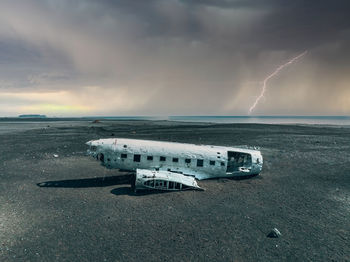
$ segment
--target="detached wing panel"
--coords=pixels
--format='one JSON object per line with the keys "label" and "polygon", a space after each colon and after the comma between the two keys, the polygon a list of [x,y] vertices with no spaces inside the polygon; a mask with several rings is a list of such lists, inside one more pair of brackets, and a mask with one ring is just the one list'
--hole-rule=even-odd
{"label": "detached wing panel", "polygon": [[156,171],[145,169],[137,169],[136,172],[135,186],[135,190],[150,189],[169,191],[177,191],[182,190],[197,189],[201,190],[196,181],[194,177],[188,176],[181,174],[169,171]]}

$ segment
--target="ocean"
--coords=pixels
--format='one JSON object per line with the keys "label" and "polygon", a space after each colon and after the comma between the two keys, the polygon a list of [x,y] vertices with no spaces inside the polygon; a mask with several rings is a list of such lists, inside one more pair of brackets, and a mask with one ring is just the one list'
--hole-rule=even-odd
{"label": "ocean", "polygon": [[271,124],[296,124],[331,125],[350,125],[350,116],[169,116],[167,120],[174,121],[201,122],[226,123],[248,123]]}
{"label": "ocean", "polygon": [[41,128],[46,128],[50,126],[65,126],[69,120],[71,126],[78,126],[84,124],[80,121],[109,120],[165,120],[169,121],[192,122],[217,123],[246,123],[269,124],[288,124],[311,125],[316,125],[339,126],[350,127],[350,116],[89,116],[87,117],[77,117],[67,118],[59,117],[37,118],[17,118],[13,117],[9,118],[4,117],[0,118],[0,134]]}

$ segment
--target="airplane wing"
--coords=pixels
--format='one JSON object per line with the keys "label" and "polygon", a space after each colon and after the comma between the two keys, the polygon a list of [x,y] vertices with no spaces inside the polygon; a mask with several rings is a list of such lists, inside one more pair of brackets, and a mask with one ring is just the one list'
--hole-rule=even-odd
{"label": "airplane wing", "polygon": [[144,169],[137,169],[135,178],[134,189],[136,191],[142,189],[153,189],[169,191],[177,191],[182,190],[195,189],[202,190],[198,185],[194,177],[184,175],[179,173],[168,171],[159,171]]}

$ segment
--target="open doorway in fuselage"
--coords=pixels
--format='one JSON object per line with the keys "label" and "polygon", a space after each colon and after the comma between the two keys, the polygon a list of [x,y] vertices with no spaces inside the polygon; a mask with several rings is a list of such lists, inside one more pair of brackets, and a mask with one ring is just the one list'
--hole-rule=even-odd
{"label": "open doorway in fuselage", "polygon": [[236,152],[232,151],[228,151],[228,157],[227,168],[226,173],[231,173],[237,171],[241,171],[240,168],[250,168],[252,165],[252,158],[250,154],[246,153]]}

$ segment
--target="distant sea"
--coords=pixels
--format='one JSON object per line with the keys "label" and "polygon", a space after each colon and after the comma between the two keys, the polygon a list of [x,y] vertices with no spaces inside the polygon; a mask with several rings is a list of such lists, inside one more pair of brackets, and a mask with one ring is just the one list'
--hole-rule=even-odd
{"label": "distant sea", "polygon": [[4,122],[19,123],[29,123],[30,122],[39,124],[39,122],[62,121],[83,121],[106,120],[166,120],[171,121],[194,122],[221,123],[248,123],[271,124],[302,124],[325,125],[343,125],[350,126],[350,116],[88,116],[86,117],[73,117],[69,118],[65,117],[30,118],[6,117],[0,117],[0,127],[6,123]]}
{"label": "distant sea", "polygon": [[196,122],[219,123],[248,123],[271,124],[302,124],[325,125],[350,125],[350,116],[129,116],[123,116],[121,117],[101,117],[98,119],[121,120],[166,120],[173,121]]}
{"label": "distant sea", "polygon": [[329,125],[350,125],[350,116],[170,116],[167,120],[176,121],[203,122],[224,123],[249,123],[272,124],[306,124]]}

